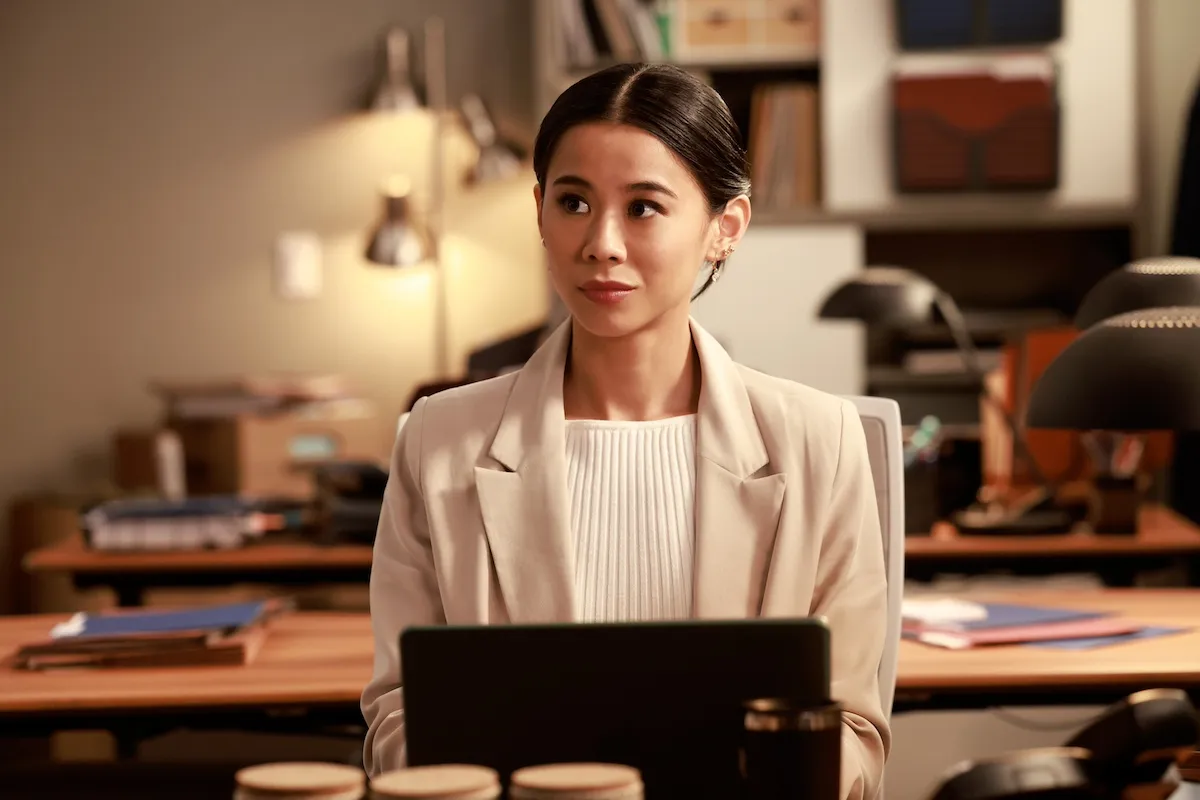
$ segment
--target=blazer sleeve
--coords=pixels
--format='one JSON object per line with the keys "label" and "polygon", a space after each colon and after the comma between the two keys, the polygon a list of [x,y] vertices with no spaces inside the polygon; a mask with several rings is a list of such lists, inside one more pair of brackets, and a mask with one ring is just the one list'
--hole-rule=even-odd
{"label": "blazer sleeve", "polygon": [[404,717],[400,677],[399,635],[407,626],[445,623],[445,617],[440,597],[421,482],[421,445],[426,398],[418,401],[396,438],[374,546],[369,595],[375,652],[373,676],[361,696],[361,709],[368,727],[363,754],[365,771],[371,776],[402,767],[405,762]]}
{"label": "blazer sleeve", "polygon": [[878,794],[891,739],[888,718],[882,708],[878,681],[888,610],[881,528],[864,432],[859,415],[851,403],[842,404],[840,446],[819,562],[813,614],[827,618],[831,633],[832,697],[843,704],[843,742],[841,796],[850,800],[870,800]]}

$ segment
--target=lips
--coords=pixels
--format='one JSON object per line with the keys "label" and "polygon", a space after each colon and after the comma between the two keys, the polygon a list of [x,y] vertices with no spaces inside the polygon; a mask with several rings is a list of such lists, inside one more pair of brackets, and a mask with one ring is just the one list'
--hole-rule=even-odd
{"label": "lips", "polygon": [[611,281],[590,281],[580,286],[580,291],[592,302],[603,305],[613,305],[619,303],[631,294],[637,288],[624,283]]}

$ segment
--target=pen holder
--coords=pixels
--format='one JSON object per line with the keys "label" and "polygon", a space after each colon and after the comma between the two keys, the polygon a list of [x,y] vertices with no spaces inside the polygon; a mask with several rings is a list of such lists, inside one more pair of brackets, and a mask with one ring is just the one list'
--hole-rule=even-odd
{"label": "pen holder", "polygon": [[1138,527],[1138,513],[1144,498],[1144,488],[1138,476],[1120,477],[1109,475],[1102,475],[1094,478],[1092,495],[1090,499],[1088,521],[1092,530],[1098,534],[1107,534],[1136,535]]}
{"label": "pen holder", "polygon": [[781,800],[804,797],[808,800],[836,800],[840,795],[840,773],[842,730],[841,703],[834,702],[818,705],[802,705],[783,699],[756,699],[745,704],[745,709],[741,766],[747,800]]}

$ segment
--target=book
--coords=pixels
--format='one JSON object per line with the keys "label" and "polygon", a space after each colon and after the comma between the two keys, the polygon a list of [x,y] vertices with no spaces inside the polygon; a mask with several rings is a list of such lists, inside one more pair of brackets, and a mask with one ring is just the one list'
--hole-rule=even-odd
{"label": "book", "polygon": [[157,667],[246,664],[253,660],[264,642],[270,620],[292,606],[289,600],[271,598],[266,600],[177,609],[118,611],[78,614],[51,629],[49,639],[25,644],[15,654],[15,667],[31,670],[86,667]]}
{"label": "book", "polygon": [[938,647],[958,650],[990,645],[1058,642],[1076,639],[1083,640],[1122,636],[1138,632],[1144,627],[1140,624],[1129,620],[1100,617],[1091,619],[1069,620],[970,630],[942,630],[931,628],[903,631],[901,636],[921,643]]}
{"label": "book", "polygon": [[51,631],[51,639],[78,637],[105,637],[112,638],[184,632],[226,632],[240,629],[261,621],[267,615],[279,609],[280,602],[273,600],[175,609],[123,611],[93,613],[79,612],[66,622],[56,625]]}
{"label": "book", "polygon": [[973,603],[984,610],[983,616],[973,615],[953,619],[950,614],[938,619],[913,616],[906,613],[901,626],[906,630],[937,630],[949,632],[962,632],[1069,622],[1077,622],[1109,616],[1098,612],[1058,608],[999,603]]}

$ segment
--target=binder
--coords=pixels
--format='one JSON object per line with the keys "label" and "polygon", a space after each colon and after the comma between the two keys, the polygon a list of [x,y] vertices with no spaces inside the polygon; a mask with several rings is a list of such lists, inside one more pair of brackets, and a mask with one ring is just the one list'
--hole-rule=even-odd
{"label": "binder", "polygon": [[1063,31],[1063,8],[1061,0],[896,0],[895,6],[897,35],[901,49],[912,50],[1051,43],[1061,38]]}
{"label": "binder", "polygon": [[1058,187],[1060,167],[1060,117],[1055,63],[1048,57],[1034,56],[1000,60],[989,67],[970,70],[916,69],[899,71],[893,76],[892,91],[894,121],[893,142],[894,181],[898,192],[1043,191]]}

